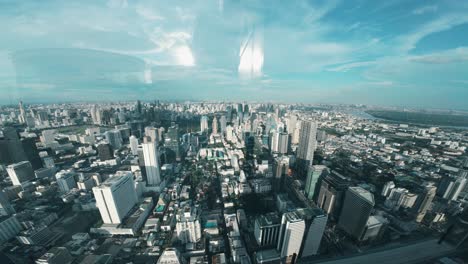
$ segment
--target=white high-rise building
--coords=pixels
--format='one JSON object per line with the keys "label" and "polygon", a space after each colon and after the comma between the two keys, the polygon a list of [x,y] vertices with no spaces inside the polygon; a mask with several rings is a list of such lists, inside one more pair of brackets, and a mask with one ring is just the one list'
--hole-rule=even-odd
{"label": "white high-rise building", "polygon": [[68,192],[74,188],[77,188],[77,184],[75,178],[76,173],[72,171],[68,170],[63,170],[55,174],[56,179],[59,189],[62,193],[64,193]]}
{"label": "white high-rise building", "polygon": [[288,133],[284,132],[280,132],[282,133],[279,133],[278,148],[278,152],[282,154],[286,154],[288,151],[289,141],[289,137]]}
{"label": "white high-rise building", "polygon": [[214,135],[218,134],[218,124],[216,116],[215,116],[212,121],[212,134],[214,134]]}
{"label": "white high-rise building", "polygon": [[297,158],[306,161],[312,161],[314,156],[314,152],[316,148],[316,141],[317,123],[314,121],[307,120],[309,121],[303,121],[300,132],[299,141],[299,145],[297,151]]}
{"label": "white high-rise building", "polygon": [[129,142],[131,151],[133,155],[138,155],[138,147],[139,141],[138,143],[138,138],[136,138],[133,134],[131,137],[130,135]]}
{"label": "white high-rise building", "polygon": [[208,117],[206,116],[202,116],[200,122],[201,133],[202,132],[204,132],[208,131],[209,128],[208,123]]}
{"label": "white high-rise building", "polygon": [[28,181],[33,180],[35,177],[34,171],[33,171],[31,163],[28,161],[23,161],[18,163],[12,164],[7,167],[7,171],[9,176],[12,181],[13,185],[17,186]]}
{"label": "white high-rise building", "polygon": [[232,142],[234,137],[233,131],[234,131],[233,127],[229,125],[229,126],[226,127],[226,140],[230,142]]}
{"label": "white high-rise building", "polygon": [[299,255],[302,243],[305,230],[305,221],[295,212],[290,212],[283,214],[282,218],[280,231],[278,240],[277,249],[279,252],[281,258],[285,258],[295,255],[293,254]]}
{"label": "white high-rise building", "polygon": [[146,141],[146,142],[142,144],[143,154],[145,166],[146,171],[147,183],[150,186],[154,186],[159,185],[161,181],[160,176],[160,168],[159,155],[157,147],[157,144],[154,142],[150,142]]}
{"label": "white high-rise building", "polygon": [[270,148],[271,152],[278,152],[279,144],[279,135],[280,133],[275,130],[272,130],[271,133],[271,143]]}
{"label": "white high-rise building", "polygon": [[393,181],[390,181],[386,183],[383,187],[381,195],[385,197],[387,197],[390,193],[393,188],[395,188],[395,185]]}
{"label": "white high-rise building", "polygon": [[156,143],[157,144],[158,144],[161,138],[159,135],[159,129],[152,127],[145,127],[145,134],[146,136],[151,138],[151,141]]}
{"label": "white high-rise building", "polygon": [[99,186],[93,188],[93,192],[96,200],[96,205],[100,212],[102,219],[105,224],[121,224],[123,219],[135,205],[138,201],[136,192],[134,186],[133,176],[131,172],[127,171],[119,171],[114,175],[113,175]]}

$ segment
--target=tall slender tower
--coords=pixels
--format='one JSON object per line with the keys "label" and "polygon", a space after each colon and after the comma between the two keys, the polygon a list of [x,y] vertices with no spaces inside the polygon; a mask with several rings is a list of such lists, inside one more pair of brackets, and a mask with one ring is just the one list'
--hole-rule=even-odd
{"label": "tall slender tower", "polygon": [[152,142],[150,138],[146,137],[144,143],[142,144],[144,161],[145,165],[147,180],[147,184],[150,186],[154,186],[159,185],[161,181],[160,176],[160,168],[159,155],[156,142]]}
{"label": "tall slender tower", "polygon": [[218,122],[216,116],[213,118],[212,125],[212,134],[217,135],[218,133]]}
{"label": "tall slender tower", "polygon": [[302,126],[300,132],[298,150],[297,148],[298,168],[298,172],[303,175],[306,173],[308,166],[312,164],[315,148],[316,150],[316,142],[317,122],[308,120],[302,122]]}

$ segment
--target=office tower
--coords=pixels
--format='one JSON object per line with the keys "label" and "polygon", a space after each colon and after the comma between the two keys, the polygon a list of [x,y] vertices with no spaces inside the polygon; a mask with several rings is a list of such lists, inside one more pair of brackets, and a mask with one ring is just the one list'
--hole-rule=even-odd
{"label": "office tower", "polygon": [[6,127],[0,130],[0,164],[4,164],[6,165],[28,160],[22,144],[18,136],[16,129],[10,127]]}
{"label": "office tower", "polygon": [[136,107],[136,111],[140,116],[142,113],[142,105],[140,100],[137,100]]}
{"label": "office tower", "polygon": [[297,215],[305,221],[305,229],[302,246],[300,252],[299,257],[307,257],[317,255],[326,226],[328,218],[327,214],[323,210],[316,208],[307,208],[303,209],[297,209]]}
{"label": "office tower", "polygon": [[441,197],[448,200],[453,200],[453,201],[457,200],[460,194],[464,189],[467,183],[467,179],[463,177],[445,177],[441,182],[438,187],[437,190],[437,194]]}
{"label": "office tower", "polygon": [[286,156],[282,156],[275,158],[275,160],[273,166],[274,175],[273,184],[273,189],[277,192],[281,190],[285,182],[285,178],[288,172],[289,166],[289,158]]}
{"label": "office tower", "polygon": [[236,110],[238,114],[241,113],[243,113],[243,106],[240,102],[239,104],[238,102]]}
{"label": "office tower", "polygon": [[289,143],[289,134],[285,132],[281,132],[280,134],[279,132],[278,148],[278,152],[281,154],[286,154],[288,153]]}
{"label": "office tower", "polygon": [[316,150],[316,135],[317,125],[315,121],[303,121],[302,126],[300,131],[299,144],[297,149],[298,169],[299,174],[304,175],[307,171],[308,166],[312,164],[315,148]]}
{"label": "office tower", "polygon": [[201,132],[207,132],[209,128],[208,123],[208,117],[206,116],[202,116],[200,122],[200,127]]}
{"label": "office tower", "polygon": [[339,217],[338,227],[344,231],[349,235],[355,239],[360,240],[364,233],[367,222],[375,204],[374,198],[372,194],[368,191],[360,187],[349,187],[346,193],[340,218]]}
{"label": "office tower", "polygon": [[201,227],[198,215],[197,208],[192,208],[189,206],[185,207],[180,209],[177,215],[176,232],[179,240],[183,243],[193,243],[198,242],[201,238]]}
{"label": "office tower", "polygon": [[456,219],[447,229],[445,233],[440,237],[439,243],[446,242],[454,246],[458,249],[464,249],[468,248],[468,208],[465,208],[464,211],[459,214]]}
{"label": "office tower", "polygon": [[7,216],[3,217],[0,217],[0,245],[16,236],[21,230],[21,226],[19,222],[15,216],[5,217]]}
{"label": "office tower", "polygon": [[146,141],[142,145],[145,168],[146,172],[147,184],[150,186],[154,186],[159,185],[161,181],[160,176],[160,168],[159,155],[156,143],[149,141],[145,137]]}
{"label": "office tower", "polygon": [[225,115],[221,115],[220,120],[220,125],[221,133],[224,133],[226,130],[227,122],[226,117]]}
{"label": "office tower", "polygon": [[212,134],[216,135],[217,133],[218,135],[218,124],[217,117],[215,116],[212,121]]}
{"label": "office tower", "polygon": [[134,155],[138,155],[138,147],[139,141],[138,143],[138,138],[136,138],[133,134],[131,137],[130,135],[129,141],[131,152]]}
{"label": "office tower", "polygon": [[41,159],[39,155],[39,152],[36,145],[36,139],[31,137],[27,137],[29,138],[22,138],[20,141],[26,157],[25,161],[26,160],[28,160],[31,164],[34,170],[36,170],[40,168],[42,168],[42,163]]}
{"label": "office tower", "polygon": [[317,165],[313,166],[309,166],[309,167],[306,180],[305,188],[305,192],[306,196],[309,200],[313,200],[314,199],[316,195],[317,183],[319,179],[322,175],[324,173],[326,173],[327,167],[323,165]]}
{"label": "office tower", "polygon": [[110,144],[108,143],[100,143],[96,146],[99,158],[102,161],[109,160],[114,158],[113,151]]}
{"label": "office tower", "polygon": [[26,116],[22,101],[19,102],[19,106],[20,114],[18,120],[20,121],[18,122],[22,124],[26,123]]}
{"label": "office tower", "polygon": [[55,175],[58,186],[60,191],[63,193],[69,192],[72,188],[77,188],[77,184],[75,179],[76,173],[72,171],[68,170],[62,170]]}
{"label": "office tower", "polygon": [[125,171],[118,171],[117,173],[98,186],[93,188],[93,192],[96,200],[96,205],[100,212],[102,219],[105,224],[121,224],[123,219],[134,206],[137,202],[137,195],[134,186],[133,176],[131,172]]}
{"label": "office tower", "polygon": [[113,149],[117,150],[121,148],[123,142],[120,131],[118,130],[111,130],[104,133],[107,141],[112,147]]}
{"label": "office tower", "polygon": [[256,241],[259,246],[268,246],[277,245],[278,239],[281,223],[280,218],[276,213],[272,212],[267,214],[258,216],[255,221],[254,234]]}
{"label": "office tower", "polygon": [[73,259],[69,252],[67,248],[63,247],[54,247],[49,250],[46,253],[36,260],[35,264],[67,264],[72,263]]}
{"label": "office tower", "polygon": [[400,207],[405,208],[411,208],[415,204],[417,197],[417,195],[409,192],[407,189],[403,188],[393,188],[388,196],[385,202],[385,206],[389,208],[394,210],[398,210]]}
{"label": "office tower", "polygon": [[42,131],[41,140],[44,144],[46,144],[51,143],[55,141],[55,138],[57,134],[57,130],[53,129],[48,129],[50,130],[46,130]]}
{"label": "office tower", "polygon": [[364,231],[362,236],[360,240],[363,241],[368,241],[375,240],[379,238],[380,238],[389,222],[387,219],[381,216],[370,216],[368,220]]}
{"label": "office tower", "polygon": [[0,190],[0,217],[3,216],[7,216],[16,213],[7,196],[3,191],[4,190]]}
{"label": "office tower", "polygon": [[436,194],[437,187],[436,189],[436,187],[431,185],[432,184],[425,184],[420,194],[418,194],[418,198],[413,208],[415,209],[416,221],[420,223],[423,219],[426,213],[429,209]]}
{"label": "office tower", "polygon": [[390,193],[393,188],[395,188],[395,185],[393,181],[390,181],[386,183],[383,187],[381,195],[385,197],[387,197]]}
{"label": "office tower", "polygon": [[334,221],[338,220],[341,211],[344,195],[347,189],[350,184],[350,180],[337,172],[333,171],[323,178],[320,185],[320,189],[319,194],[316,201],[319,208],[323,209]]}
{"label": "office tower", "polygon": [[152,127],[145,127],[145,136],[146,136],[151,138],[151,142],[155,142],[157,145],[161,139],[161,137],[159,135],[159,129]]}
{"label": "office tower", "polygon": [[278,133],[275,129],[271,130],[269,134],[270,134],[270,140],[271,138],[270,145],[270,151],[273,152],[277,153],[278,152],[279,136],[279,131]]}
{"label": "office tower", "polygon": [[233,131],[234,131],[232,126],[230,125],[229,124],[226,128],[226,140],[230,142],[232,142],[234,139],[234,135]]}
{"label": "office tower", "polygon": [[299,214],[295,211],[283,214],[281,223],[280,232],[277,245],[277,249],[279,252],[281,258],[290,258],[294,256],[294,255],[298,256],[302,245],[303,238],[305,231],[305,222]]}
{"label": "office tower", "polygon": [[[179,138],[179,129],[177,124],[173,124],[172,126],[168,128],[167,134],[167,137],[164,142],[164,146],[166,147],[166,162],[171,162],[175,160],[176,161],[180,161],[182,157],[181,156],[181,152]],[[172,155],[167,155],[167,154],[171,154]]]}
{"label": "office tower", "polygon": [[21,185],[26,182],[34,179],[35,175],[32,167],[30,162],[28,161],[21,161],[23,162],[16,163],[8,166],[7,169],[8,174],[12,181],[13,185]]}

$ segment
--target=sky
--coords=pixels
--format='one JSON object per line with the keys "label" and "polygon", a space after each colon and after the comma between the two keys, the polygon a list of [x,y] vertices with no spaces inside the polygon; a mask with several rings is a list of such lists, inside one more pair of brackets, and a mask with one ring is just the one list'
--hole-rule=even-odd
{"label": "sky", "polygon": [[423,108],[468,109],[468,1],[460,0],[389,0],[385,1],[365,0],[290,1],[270,0],[197,0],[186,1],[132,0],[95,0],[73,1],[49,0],[0,0],[0,104],[15,103],[20,100],[31,103],[38,102],[126,100],[192,100],[267,101],[293,103],[345,103]]}

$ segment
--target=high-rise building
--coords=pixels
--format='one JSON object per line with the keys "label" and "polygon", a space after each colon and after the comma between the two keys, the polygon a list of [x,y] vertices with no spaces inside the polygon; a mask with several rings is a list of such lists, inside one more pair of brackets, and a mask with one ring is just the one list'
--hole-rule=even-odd
{"label": "high-rise building", "polygon": [[133,134],[131,137],[130,135],[129,141],[131,152],[134,156],[138,155],[138,147],[139,141],[138,143],[138,138],[136,138]]}
{"label": "high-rise building", "polygon": [[289,158],[285,156],[283,156],[275,158],[273,169],[274,173],[273,185],[273,189],[277,192],[281,190],[285,182],[285,178],[289,168]]}
{"label": "high-rise building", "polygon": [[4,190],[0,190],[0,217],[2,216],[6,216],[11,215],[15,213],[15,211],[9,200],[7,196],[3,191]]}
{"label": "high-rise building", "polygon": [[212,134],[216,135],[217,133],[218,135],[218,124],[217,117],[215,116],[212,121]]}
{"label": "high-rise building", "polygon": [[463,191],[467,184],[467,179],[464,177],[447,177],[442,180],[437,189],[437,193],[443,198],[449,200],[453,200],[453,201],[457,200],[460,195],[461,192]]}
{"label": "high-rise building", "polygon": [[277,249],[280,253],[282,259],[286,258],[290,258],[294,256],[298,256],[302,245],[303,238],[305,231],[305,222],[302,218],[297,212],[294,211],[283,214],[281,224],[279,236],[277,245]]}
{"label": "high-rise building", "polygon": [[111,145],[108,143],[100,143],[96,146],[99,158],[102,161],[109,160],[114,158],[113,151]]}
{"label": "high-rise building", "polygon": [[309,167],[306,180],[305,189],[305,193],[307,198],[311,200],[315,199],[317,187],[317,183],[322,175],[322,174],[326,172],[327,168],[326,166],[322,165],[317,165],[313,166],[309,166]]}
{"label": "high-rise building", "polygon": [[202,116],[200,122],[200,127],[201,132],[207,132],[209,128],[208,123],[208,117],[206,116]]}
{"label": "high-rise building", "polygon": [[6,165],[19,162],[28,160],[22,144],[18,136],[16,129],[10,127],[6,127],[0,130],[0,164]]}
{"label": "high-rise building", "polygon": [[286,154],[288,153],[289,145],[289,134],[285,132],[281,132],[280,134],[279,132],[278,147],[278,152],[281,154]]}
{"label": "high-rise building", "polygon": [[385,197],[387,197],[390,193],[393,188],[395,188],[395,185],[393,181],[390,181],[386,183],[383,187],[381,195]]}
{"label": "high-rise building", "polygon": [[221,133],[224,133],[226,130],[227,122],[226,117],[225,115],[221,115],[220,120],[220,125]]}
{"label": "high-rise building", "polygon": [[344,231],[349,235],[355,239],[360,240],[364,233],[366,226],[367,222],[375,204],[374,198],[372,194],[368,191],[360,187],[349,187],[346,193],[340,218],[338,223],[338,227]]}
{"label": "high-rise building", "polygon": [[301,258],[310,256],[317,255],[326,226],[328,218],[327,214],[323,210],[316,208],[307,208],[305,209],[297,209],[297,213],[305,222],[305,230],[301,250],[299,255]]}
{"label": "high-rise building", "polygon": [[16,217],[17,216],[3,216],[5,217],[0,217],[0,243],[4,243],[5,242],[16,236],[21,230],[21,226],[19,222]]}
{"label": "high-rise building", "polygon": [[117,173],[98,186],[93,188],[93,192],[96,200],[96,205],[100,212],[102,219],[105,224],[121,224],[123,219],[135,205],[137,202],[137,195],[134,186],[133,176],[131,172],[127,171],[118,171]]}
{"label": "high-rise building", "polygon": [[278,239],[281,223],[279,216],[273,212],[267,214],[258,216],[255,221],[254,235],[258,245],[261,246],[266,246],[277,245]]}
{"label": "high-rise building", "polygon": [[158,259],[157,263],[155,264],[185,264],[186,262],[181,255],[179,251],[175,248],[166,248]]}
{"label": "high-rise building", "polygon": [[278,152],[279,144],[279,132],[278,132],[274,129],[270,131],[270,135],[271,140],[270,145],[270,151],[276,153]]}
{"label": "high-rise building", "polygon": [[157,144],[148,140],[142,144],[145,168],[146,172],[147,184],[150,186],[155,186],[159,185],[161,181],[160,176],[160,166],[159,155],[158,151]]}
{"label": "high-rise building", "polygon": [[299,174],[305,175],[307,171],[309,165],[311,165],[313,160],[314,154],[316,147],[316,140],[317,122],[308,120],[302,122],[299,139],[299,144],[297,150],[297,157],[298,161],[297,164]]}
{"label": "high-rise building", "polygon": [[419,195],[418,193],[418,197],[415,204],[413,208],[415,209],[416,220],[417,222],[421,222],[429,209],[436,194],[436,192],[437,188],[429,183],[424,185],[423,189]]}
{"label": "high-rise building", "polygon": [[7,167],[7,171],[9,176],[12,181],[13,185],[21,185],[26,182],[34,179],[35,175],[31,164],[29,161],[23,161],[18,163],[12,164]]}
{"label": "high-rise building", "polygon": [[116,150],[120,149],[122,146],[123,141],[119,130],[111,130],[106,132],[105,131],[105,136],[108,143]]}
{"label": "high-rise building", "polygon": [[74,188],[77,188],[77,184],[75,179],[76,173],[70,170],[63,170],[55,174],[56,179],[59,189],[62,193],[64,193],[68,192]]}
{"label": "high-rise building", "polygon": [[161,137],[159,135],[159,129],[152,127],[145,127],[145,136],[150,137],[152,142],[156,142],[157,145],[161,139]]}
{"label": "high-rise building", "polygon": [[350,179],[347,178],[335,171],[333,171],[321,180],[320,189],[316,202],[319,208],[323,209],[333,220],[338,220],[340,214],[345,193],[350,184]]}

